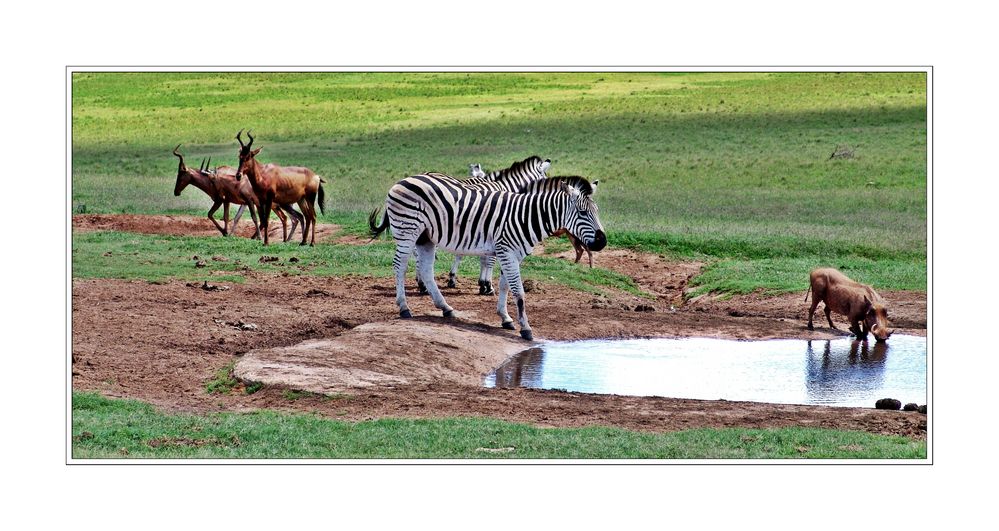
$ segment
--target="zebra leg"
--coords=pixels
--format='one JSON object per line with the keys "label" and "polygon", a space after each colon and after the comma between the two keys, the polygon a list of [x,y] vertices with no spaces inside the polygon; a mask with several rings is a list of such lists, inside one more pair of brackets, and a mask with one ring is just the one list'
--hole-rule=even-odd
{"label": "zebra leg", "polygon": [[419,270],[420,264],[420,256],[418,252],[416,255],[416,266],[417,288],[417,295],[426,295],[429,293],[427,288],[425,284],[420,276]]}
{"label": "zebra leg", "polygon": [[459,267],[462,260],[462,255],[458,255],[456,254],[453,261],[451,269],[449,273],[447,285],[448,288],[456,288],[456,276],[458,272]]}
{"label": "zebra leg", "polygon": [[397,245],[393,263],[396,280],[397,304],[399,306],[401,318],[412,318],[412,314],[406,301],[405,290],[405,274],[408,267],[409,258],[412,253],[414,245],[412,241],[397,241]]}
{"label": "zebra leg", "polygon": [[503,329],[515,330],[514,322],[511,316],[507,312],[507,302],[508,284],[506,278],[501,271],[499,283],[499,291],[497,307],[497,313],[501,318],[501,325]]}
{"label": "zebra leg", "polygon": [[505,279],[517,303],[518,313],[518,319],[521,325],[521,337],[527,340],[533,340],[533,334],[527,317],[523,286],[520,271],[520,259],[513,255],[503,252],[497,252],[497,258],[500,262],[501,270],[501,274]]}
{"label": "zebra leg", "polygon": [[484,256],[486,255],[480,257],[480,266],[479,289],[480,295],[491,295],[495,294],[491,281],[495,260],[495,256]]}
{"label": "zebra leg", "polygon": [[436,245],[432,242],[428,241],[425,243],[417,244],[416,248],[417,258],[417,271],[418,277],[425,285],[436,307],[442,310],[444,317],[454,317],[454,310],[447,304],[437,285],[434,275],[434,266]]}

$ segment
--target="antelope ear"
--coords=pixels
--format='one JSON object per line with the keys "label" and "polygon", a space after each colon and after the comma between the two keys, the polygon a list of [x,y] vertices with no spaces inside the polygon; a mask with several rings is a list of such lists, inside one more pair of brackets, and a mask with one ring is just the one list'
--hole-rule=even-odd
{"label": "antelope ear", "polygon": [[256,156],[262,149],[262,147],[261,147],[252,151],[251,154],[252,156]]}

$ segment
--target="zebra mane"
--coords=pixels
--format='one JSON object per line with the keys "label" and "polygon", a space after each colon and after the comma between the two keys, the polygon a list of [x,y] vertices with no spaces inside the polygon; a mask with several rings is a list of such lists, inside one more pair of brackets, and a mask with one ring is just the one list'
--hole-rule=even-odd
{"label": "zebra mane", "polygon": [[517,174],[525,170],[540,166],[542,159],[538,156],[535,155],[514,164],[508,168],[493,171],[488,173],[484,179],[495,181],[501,181],[511,175]]}
{"label": "zebra mane", "polygon": [[558,184],[563,182],[579,191],[583,194],[589,196],[593,194],[593,188],[590,182],[586,179],[580,176],[556,176],[545,179],[541,179],[528,184],[519,191],[522,193],[549,191],[557,189]]}

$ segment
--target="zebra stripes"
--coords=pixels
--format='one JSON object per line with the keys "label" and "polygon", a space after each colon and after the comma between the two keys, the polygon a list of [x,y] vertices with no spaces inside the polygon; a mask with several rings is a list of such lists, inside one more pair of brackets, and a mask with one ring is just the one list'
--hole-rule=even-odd
{"label": "zebra stripes", "polygon": [[[477,163],[469,165],[470,178],[461,181],[468,187],[483,190],[490,190],[516,192],[525,186],[537,180],[547,178],[546,173],[551,164],[550,158],[543,161],[538,156],[533,156],[516,163],[507,169],[494,171],[487,174],[481,169],[481,165]],[[478,282],[480,295],[492,295],[494,292],[491,281],[495,258],[491,256],[482,256],[480,260],[480,273]],[[463,255],[456,254],[449,272],[447,287],[452,288],[456,287],[456,277]],[[426,293],[425,286],[419,282],[419,293]]]}
{"label": "zebra stripes", "polygon": [[396,279],[397,302],[402,318],[412,317],[404,291],[405,272],[411,254],[417,253],[417,276],[427,287],[436,307],[442,310],[445,317],[453,316],[454,312],[444,299],[433,276],[435,249],[439,247],[457,254],[495,256],[501,265],[500,288],[497,309],[503,328],[514,329],[513,321],[506,309],[507,291],[511,291],[516,299],[522,338],[531,340],[533,336],[527,315],[519,264],[536,244],[560,228],[566,228],[590,250],[599,251],[606,245],[606,237],[597,214],[598,210],[592,198],[593,187],[582,178],[573,185],[563,180],[553,189],[543,188],[523,193],[475,189],[445,174],[429,173],[409,177],[398,182],[389,191],[381,224],[376,226],[378,208],[368,218],[373,238],[389,228],[396,242],[396,251],[393,262]]}

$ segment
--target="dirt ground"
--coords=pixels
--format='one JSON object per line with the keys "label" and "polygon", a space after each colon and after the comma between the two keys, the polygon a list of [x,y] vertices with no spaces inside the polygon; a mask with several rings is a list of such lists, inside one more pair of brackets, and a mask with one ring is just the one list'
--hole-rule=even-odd
{"label": "dirt ground", "polygon": [[[315,412],[334,418],[361,420],[389,417],[485,416],[544,426],[602,425],[658,432],[707,427],[822,427],[926,438],[927,415],[873,409],[603,395],[547,390],[482,388],[477,381],[522,344],[516,331],[500,330],[495,298],[477,295],[477,278],[460,278],[457,289],[443,289],[459,318],[446,322],[427,297],[418,297],[412,284],[408,293],[415,320],[399,321],[392,279],[355,276],[328,278],[283,276],[250,272],[245,283],[210,285],[175,280],[157,285],[143,281],[74,279],[72,290],[72,388],[143,400],[169,411],[201,412],[267,409]],[[621,337],[709,337],[739,339],[831,339],[847,335],[827,328],[818,310],[815,331],[806,330],[804,293],[770,297],[754,294],[723,299],[707,296],[685,301],[683,294],[702,264],[670,261],[656,255],[623,250],[595,253],[595,264],[631,276],[655,301],[620,292],[601,297],[538,281],[526,297],[536,339],[579,339]],[[236,359],[244,372],[253,369],[242,361],[262,356],[294,373],[310,362],[336,374],[338,383],[324,395],[287,396],[288,385],[266,384],[256,393],[207,394],[203,384]],[[208,219],[183,216],[83,215],[73,217],[73,230],[124,230],[144,233],[218,235]],[[892,323],[899,333],[926,335],[926,293],[887,291]],[[316,242],[353,243],[357,239],[339,236],[335,225],[319,225]],[[337,346],[335,361],[298,356],[319,344]],[[477,338],[478,349],[468,348],[468,336]],[[320,245],[302,252],[322,252]],[[571,249],[559,256],[575,257]],[[292,387],[310,389],[308,382]]]}

